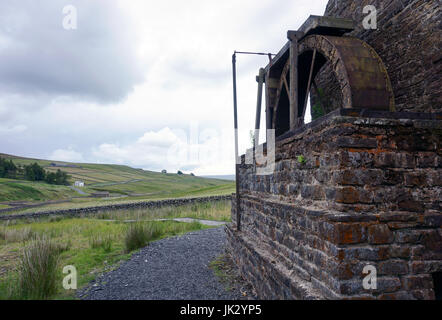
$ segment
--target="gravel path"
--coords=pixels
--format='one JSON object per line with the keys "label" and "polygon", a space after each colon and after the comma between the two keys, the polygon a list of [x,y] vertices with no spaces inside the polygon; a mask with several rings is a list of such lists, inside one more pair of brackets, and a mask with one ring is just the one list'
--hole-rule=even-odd
{"label": "gravel path", "polygon": [[146,300],[165,300],[174,299],[179,300],[184,299],[195,300],[240,299],[240,292],[227,292],[212,271],[208,268],[208,264],[223,252],[226,239],[224,227],[220,227],[189,233],[182,236],[163,239],[152,243],[134,254],[131,259],[125,262],[117,269],[101,276],[87,288],[78,293],[79,298],[94,300],[128,299],[135,300],[141,299]]}

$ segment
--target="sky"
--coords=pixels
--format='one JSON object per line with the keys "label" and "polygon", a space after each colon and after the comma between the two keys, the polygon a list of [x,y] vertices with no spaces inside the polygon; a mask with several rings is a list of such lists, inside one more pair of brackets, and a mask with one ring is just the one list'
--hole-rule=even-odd
{"label": "sky", "polygon": [[[1,0],[0,6],[0,152],[22,156],[63,161],[122,164],[154,171],[162,170],[192,172],[198,175],[232,174],[234,170],[233,110],[231,57],[234,50],[277,53],[287,40],[286,31],[298,29],[310,14],[323,16],[327,0],[187,0],[183,1],[121,0]],[[249,131],[254,127],[257,85],[255,78],[259,69],[269,63],[266,56],[242,56],[237,57],[239,138],[241,152],[251,145]]]}

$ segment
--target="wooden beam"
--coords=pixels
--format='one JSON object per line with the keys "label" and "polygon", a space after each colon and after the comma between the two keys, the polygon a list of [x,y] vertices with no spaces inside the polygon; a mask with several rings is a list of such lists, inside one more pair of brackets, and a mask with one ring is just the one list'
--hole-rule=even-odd
{"label": "wooden beam", "polygon": [[355,21],[351,19],[331,17],[327,16],[320,16],[310,15],[309,17],[298,30],[304,33],[304,36],[307,36],[311,34],[317,34],[337,36],[341,36],[346,33],[353,31],[355,29],[356,25]]}
{"label": "wooden beam", "polygon": [[[282,91],[282,87],[283,87],[285,81],[286,75],[290,67],[290,65],[289,61],[287,61],[282,71],[281,76],[279,80],[278,88],[276,94],[275,105],[274,103],[273,111],[272,128],[276,130],[276,116],[280,99]],[[287,94],[289,97],[290,100],[289,92],[286,88],[287,92]]]}
{"label": "wooden beam", "polygon": [[303,36],[303,32],[293,31],[287,31],[287,37],[290,42],[289,65],[290,63],[290,91],[289,93],[290,109],[289,113],[290,117],[290,130],[293,130],[297,127],[299,114],[298,116],[298,40]]}
{"label": "wooden beam", "polygon": [[290,42],[289,40],[280,50],[272,59],[272,60],[265,68],[266,73],[269,74],[271,70],[272,66],[273,66],[276,64],[281,64],[285,61],[282,59],[288,50],[289,50]]}

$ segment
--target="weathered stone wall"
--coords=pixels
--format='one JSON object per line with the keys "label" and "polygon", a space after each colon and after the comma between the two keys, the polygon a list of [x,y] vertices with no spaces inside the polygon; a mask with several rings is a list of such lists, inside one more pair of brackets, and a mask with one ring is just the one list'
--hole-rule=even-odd
{"label": "weathered stone wall", "polygon": [[[357,30],[347,35],[356,37],[365,41],[374,48],[385,64],[390,78],[395,96],[396,110],[401,111],[430,112],[440,112],[442,108],[442,82],[441,78],[442,62],[441,46],[442,48],[441,4],[440,0],[329,0],[325,14],[329,16],[351,18],[357,22]],[[317,86],[326,91],[324,100],[328,102],[338,101],[339,89],[332,90],[336,87],[330,73],[330,67],[326,64],[316,78]],[[367,5],[374,5],[378,10],[377,30],[365,30],[361,24],[366,14],[363,14],[363,8]],[[312,89],[312,103],[317,102],[316,93]],[[336,104],[326,105],[326,109],[335,108]]]}
{"label": "weathered stone wall", "polygon": [[[442,155],[440,141],[442,130],[442,115],[375,112],[340,109],[279,140],[276,146],[276,170],[269,176],[255,176],[254,166],[242,164],[240,169],[241,231],[236,231],[236,205],[232,206],[232,223],[228,228],[228,251],[239,266],[243,275],[253,284],[261,298],[274,299],[342,299],[367,298],[434,299],[432,273],[442,271],[442,215],[441,210],[442,188]],[[378,271],[377,290],[366,290],[362,288],[363,268],[367,265],[374,265]],[[298,155],[303,155],[307,162],[303,163],[298,161]]]}
{"label": "weathered stone wall", "polygon": [[30,218],[38,218],[56,215],[71,216],[73,217],[91,214],[112,210],[154,208],[158,208],[168,206],[180,206],[189,204],[214,201],[229,200],[231,199],[231,195],[227,195],[223,196],[212,196],[204,197],[184,198],[170,199],[146,201],[124,203],[118,204],[105,205],[80,208],[34,212],[19,214],[6,214],[0,215],[0,220],[10,220]]}

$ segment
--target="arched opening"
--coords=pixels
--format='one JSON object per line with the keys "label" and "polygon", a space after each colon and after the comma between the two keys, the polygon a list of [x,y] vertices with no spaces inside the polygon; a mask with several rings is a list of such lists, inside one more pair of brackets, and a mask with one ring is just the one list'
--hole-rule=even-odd
{"label": "arched opening", "polygon": [[332,67],[330,61],[327,61],[321,68],[312,81],[312,85],[310,91],[310,111],[311,119],[315,120],[341,107],[343,103],[343,98],[341,89],[335,73],[332,71]]}
{"label": "arched opening", "polygon": [[[276,115],[276,119],[275,126],[276,130],[275,132],[276,136],[278,136],[286,132],[290,129],[290,107],[289,96],[287,91],[285,87],[283,85],[282,89],[278,107]],[[288,84],[289,82],[289,78],[288,80],[286,75],[286,80]]]}

